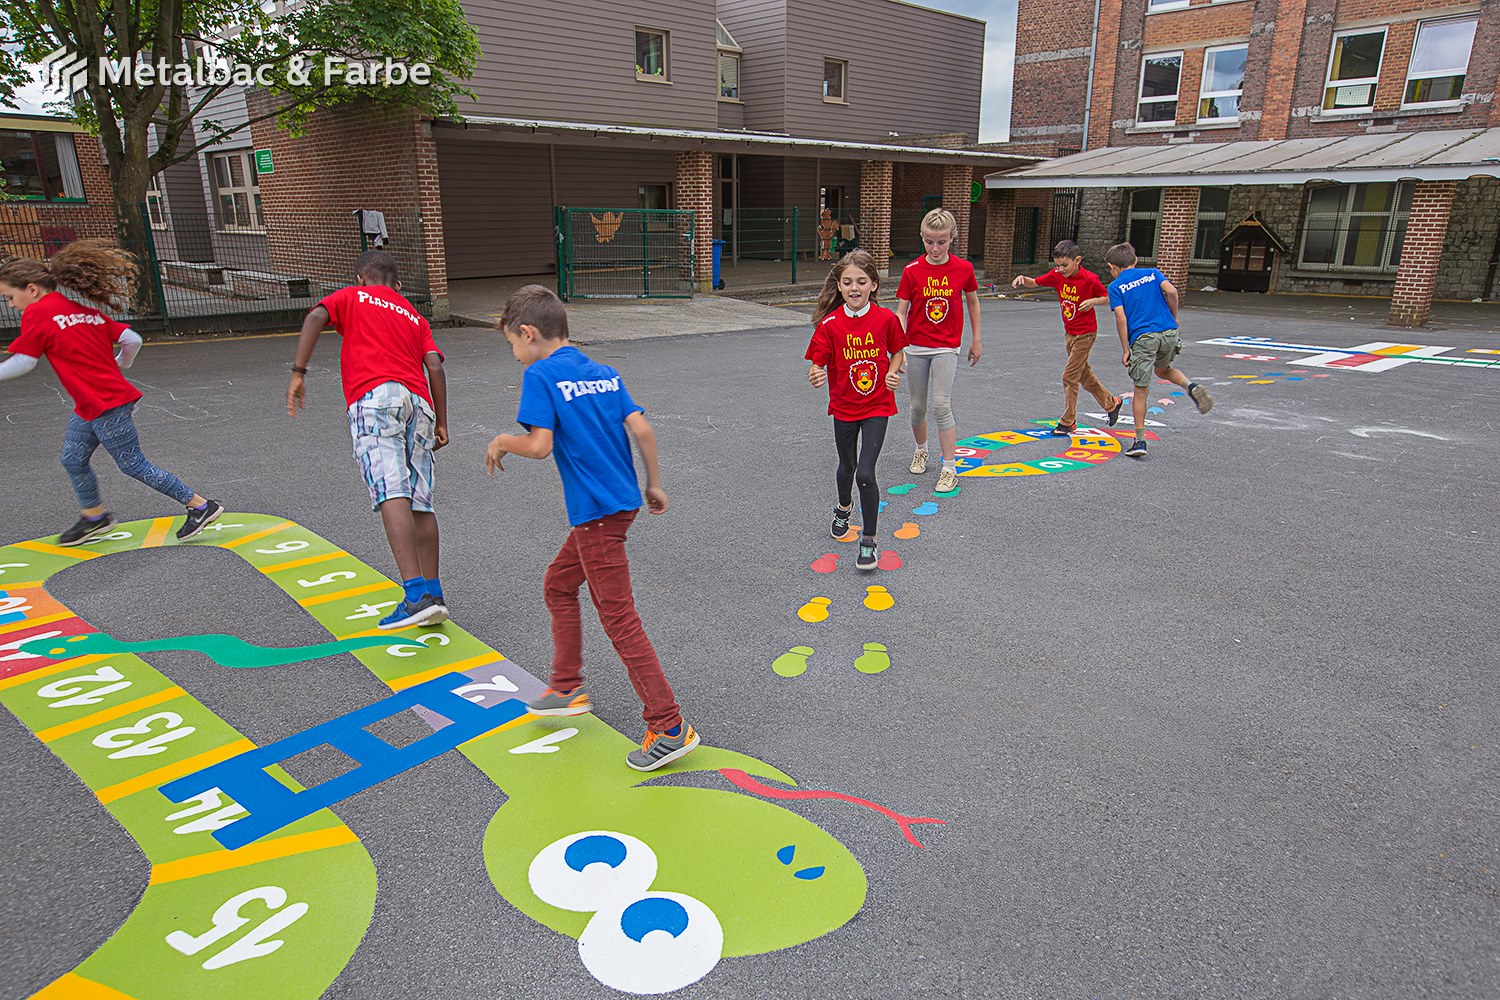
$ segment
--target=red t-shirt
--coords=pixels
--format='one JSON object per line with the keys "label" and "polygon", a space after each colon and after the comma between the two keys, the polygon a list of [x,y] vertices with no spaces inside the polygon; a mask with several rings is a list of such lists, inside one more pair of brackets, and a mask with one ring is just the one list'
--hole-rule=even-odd
{"label": "red t-shirt", "polygon": [[896,415],[897,411],[895,395],[885,384],[890,356],[902,350],[908,341],[894,312],[872,303],[862,315],[851,318],[842,305],[817,324],[805,355],[806,359],[828,369],[829,414],[840,420],[855,421],[871,417]]}
{"label": "red t-shirt", "polygon": [[431,405],[432,399],[422,358],[429,352],[441,353],[436,344],[428,321],[397,291],[385,286],[350,286],[328,295],[320,303],[328,312],[331,322],[343,339],[340,361],[343,386],[347,404],[351,405],[380,383],[398,381]]}
{"label": "red t-shirt", "polygon": [[1096,332],[1098,328],[1094,308],[1078,310],[1078,304],[1090,298],[1107,297],[1107,291],[1097,275],[1082,267],[1072,278],[1064,278],[1055,268],[1035,279],[1037,285],[1056,289],[1059,296],[1066,335],[1077,336]]}
{"label": "red t-shirt", "polygon": [[139,400],[142,393],[124,377],[115,358],[113,346],[128,327],[105,316],[95,309],[75,302],[54,290],[26,308],[22,314],[20,335],[10,345],[9,352],[38,358],[46,356],[65,390],[75,403],[74,412],[83,420],[94,420],[106,411]]}
{"label": "red t-shirt", "polygon": [[912,304],[907,319],[907,336],[913,346],[956,349],[960,347],[963,333],[964,293],[978,291],[977,280],[972,263],[952,255],[941,265],[930,264],[925,254],[905,267],[898,286],[897,297]]}

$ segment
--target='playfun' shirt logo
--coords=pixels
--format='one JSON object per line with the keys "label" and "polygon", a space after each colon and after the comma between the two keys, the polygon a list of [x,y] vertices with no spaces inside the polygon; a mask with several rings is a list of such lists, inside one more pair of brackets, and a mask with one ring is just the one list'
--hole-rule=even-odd
{"label": "'playfun' shirt logo", "polygon": [[58,314],[52,317],[57,324],[60,330],[65,330],[77,324],[104,325],[107,320],[101,315],[87,313]]}
{"label": "'playfun' shirt logo", "polygon": [[600,393],[620,391],[620,380],[617,376],[606,380],[559,381],[555,383],[565,402],[569,402],[580,396]]}
{"label": "'playfun' shirt logo", "polygon": [[392,311],[406,318],[415,324],[420,324],[420,318],[405,308],[393,302],[378,298],[360,289],[357,293],[357,301],[362,304],[368,304]]}

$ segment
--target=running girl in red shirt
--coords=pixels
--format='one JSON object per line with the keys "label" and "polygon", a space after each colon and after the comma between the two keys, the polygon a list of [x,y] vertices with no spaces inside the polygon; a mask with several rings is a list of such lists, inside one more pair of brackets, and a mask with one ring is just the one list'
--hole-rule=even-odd
{"label": "running girl in red shirt", "polygon": [[62,295],[57,289],[67,288],[105,306],[129,296],[139,269],[129,254],[100,240],[70,243],[47,261],[17,258],[0,265],[0,292],[21,315],[21,333],[9,347],[10,357],[0,365],[0,382],[31,372],[44,354],[74,405],[60,456],[81,506],[81,519],[57,538],[57,545],[76,546],[117,523],[114,514],[104,509],[89,458],[101,444],[125,474],[186,506],[186,516],[175,537],[182,541],[196,535],[223,513],[223,506],[196,493],[174,475],[151,464],[142,453],[131,411],[143,394],[120,373],[130,367],[143,341],[132,329]]}
{"label": "running girl in red shirt", "polygon": [[870,253],[857,249],[839,260],[825,280],[813,316],[816,326],[805,356],[812,363],[807,377],[814,387],[829,386],[829,414],[834,417],[834,435],[839,458],[836,477],[838,500],[830,533],[837,539],[848,533],[852,507],[852,486],[858,482],[863,526],[855,568],[873,571],[878,563],[876,533],[880,496],[874,472],[890,418],[898,412],[893,390],[899,385],[906,337],[897,315],[875,303],[880,278]]}

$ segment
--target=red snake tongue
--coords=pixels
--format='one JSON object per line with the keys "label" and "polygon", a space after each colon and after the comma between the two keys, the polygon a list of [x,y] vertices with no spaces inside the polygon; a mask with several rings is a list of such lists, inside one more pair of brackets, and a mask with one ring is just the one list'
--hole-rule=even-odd
{"label": "red snake tongue", "polygon": [[819,799],[833,799],[854,803],[868,808],[888,817],[900,827],[906,840],[918,848],[925,848],[910,829],[914,824],[923,823],[944,825],[947,821],[925,817],[908,817],[872,801],[829,790],[788,790],[768,786],[756,780],[740,769],[723,768],[718,771],[730,782],[743,790],[768,798],[794,800]]}

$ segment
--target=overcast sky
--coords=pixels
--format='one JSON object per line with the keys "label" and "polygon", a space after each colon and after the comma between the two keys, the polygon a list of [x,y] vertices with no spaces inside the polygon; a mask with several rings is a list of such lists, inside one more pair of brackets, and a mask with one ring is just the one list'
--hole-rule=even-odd
{"label": "overcast sky", "polygon": [[[1016,0],[919,0],[921,5],[987,20],[984,78],[979,141],[1005,141],[1008,137],[1011,80],[1014,55],[1014,36],[1016,20]],[[47,97],[38,83],[18,90],[13,110],[36,114],[44,113]],[[905,53],[900,61],[910,64],[910,53]]]}

